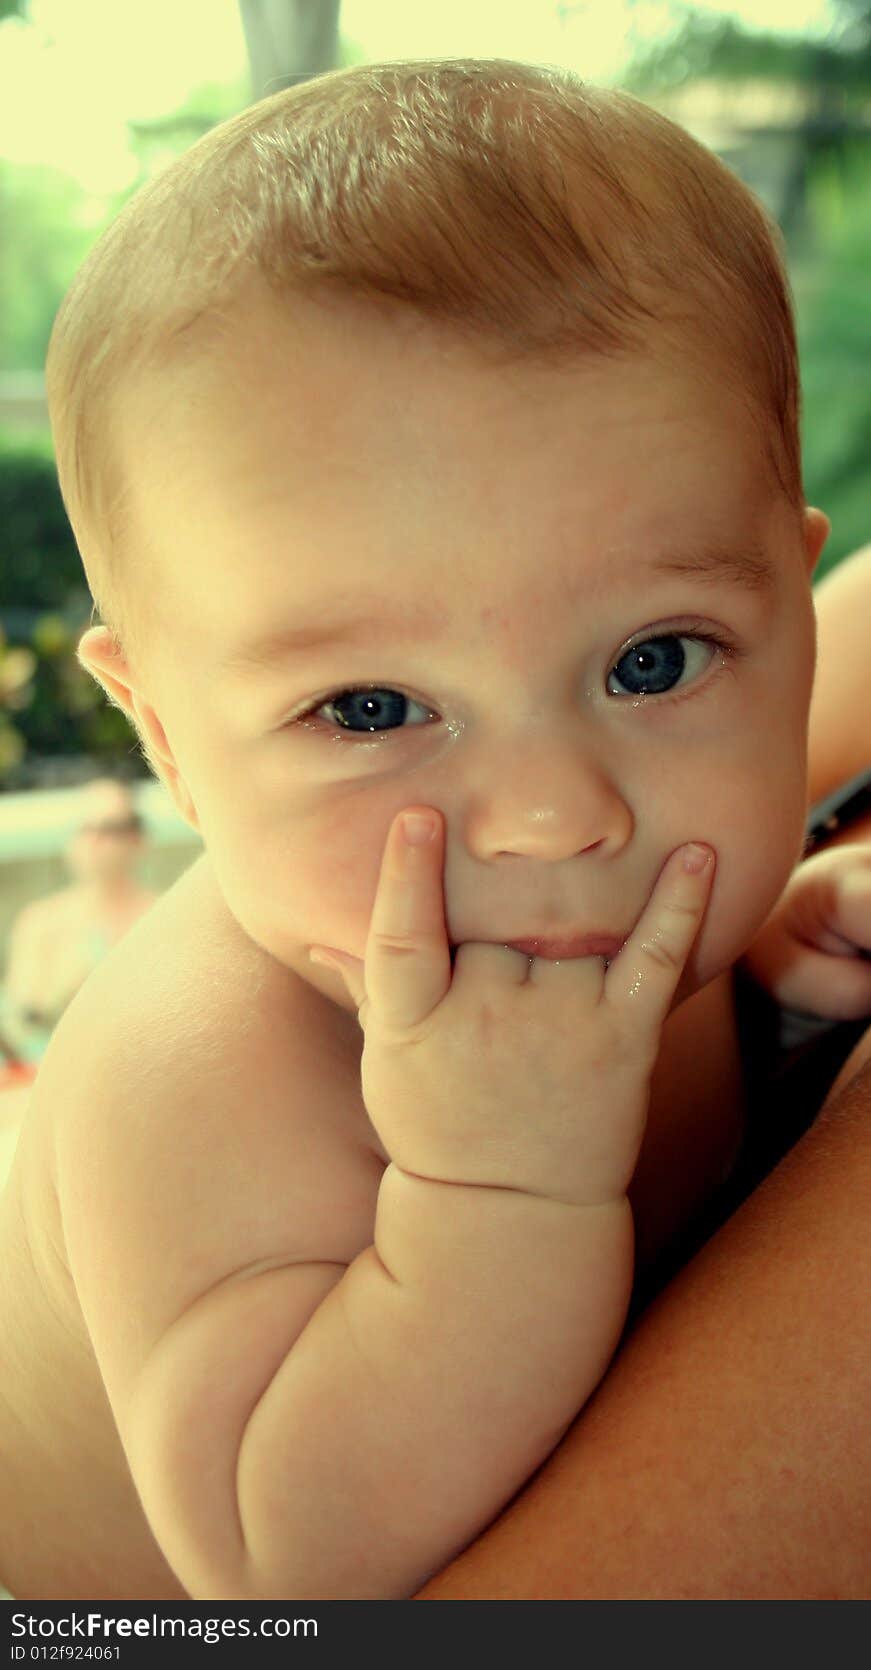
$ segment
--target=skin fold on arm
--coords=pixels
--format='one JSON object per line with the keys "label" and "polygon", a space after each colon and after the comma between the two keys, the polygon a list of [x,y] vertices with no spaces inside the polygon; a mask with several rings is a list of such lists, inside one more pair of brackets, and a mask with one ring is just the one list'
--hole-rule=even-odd
{"label": "skin fold on arm", "polygon": [[[871,1194],[871,1052],[867,1033],[834,1081],[815,1124],[705,1247],[670,1283],[630,1330],[601,1386],[553,1456],[490,1529],[419,1593],[420,1599],[868,1599],[871,1591],[867,1554],[871,1541],[871,1440],[867,1415],[871,1394],[867,1299],[871,1278],[867,1204]],[[815,588],[819,667],[809,724],[809,805],[871,762],[871,737],[854,718],[871,710],[871,675],[864,642],[871,595],[871,545],[847,559]],[[871,818],[850,830],[851,839],[871,839]]]}

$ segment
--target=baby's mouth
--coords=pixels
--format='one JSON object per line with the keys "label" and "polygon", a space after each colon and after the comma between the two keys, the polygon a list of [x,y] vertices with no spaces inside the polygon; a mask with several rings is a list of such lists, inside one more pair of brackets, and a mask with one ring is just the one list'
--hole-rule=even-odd
{"label": "baby's mouth", "polygon": [[[566,961],[589,957],[601,957],[607,968],[618,954],[625,942],[625,937],[605,934],[583,934],[549,939],[544,936],[514,941],[493,941],[515,950],[532,959],[540,958],[545,961]],[[457,944],[450,944],[451,966],[455,963]]]}

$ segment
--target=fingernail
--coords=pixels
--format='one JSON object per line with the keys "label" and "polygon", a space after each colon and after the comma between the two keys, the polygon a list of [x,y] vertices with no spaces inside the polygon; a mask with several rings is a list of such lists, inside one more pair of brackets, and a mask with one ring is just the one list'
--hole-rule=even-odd
{"label": "fingernail", "polygon": [[341,966],[337,958],[316,948],[309,951],[309,960],[314,963],[322,965],[335,971],[341,973]]}
{"label": "fingernail", "polygon": [[708,866],[713,857],[712,851],[708,847],[694,843],[684,848],[682,861],[685,872],[692,874],[699,874]]}
{"label": "fingernail", "polygon": [[435,820],[425,814],[415,813],[408,813],[403,816],[401,822],[404,836],[408,844],[416,846],[428,843],[434,836],[436,829]]}

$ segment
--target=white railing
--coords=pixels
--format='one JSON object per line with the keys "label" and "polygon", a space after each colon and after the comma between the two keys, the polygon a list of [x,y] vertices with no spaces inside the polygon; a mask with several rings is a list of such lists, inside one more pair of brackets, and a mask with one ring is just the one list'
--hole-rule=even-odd
{"label": "white railing", "polygon": [[[0,794],[0,865],[38,858],[59,856],[75,831],[80,814],[82,783],[80,787]],[[201,849],[201,837],[179,816],[162,782],[144,781],[128,784],[135,810],[144,818],[149,844],[156,846],[188,846]]]}

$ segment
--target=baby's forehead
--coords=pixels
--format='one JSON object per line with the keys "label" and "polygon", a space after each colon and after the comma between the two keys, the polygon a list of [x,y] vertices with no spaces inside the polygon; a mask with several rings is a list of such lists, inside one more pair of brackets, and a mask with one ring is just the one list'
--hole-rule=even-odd
{"label": "baby's forehead", "polygon": [[[128,386],[134,406],[142,392],[149,420],[159,414],[178,424],[206,422],[213,416],[240,430],[250,421],[251,407],[265,416],[277,410],[290,421],[301,412],[306,422],[324,414],[337,419],[368,400],[385,408],[399,397],[408,413],[429,408],[440,389],[451,403],[494,394],[493,406],[547,405],[564,390],[577,391],[586,408],[629,383],[633,402],[643,377],[645,402],[651,392],[654,400],[679,380],[683,397],[722,406],[721,393],[739,395],[742,422],[749,422],[753,401],[748,381],[732,355],[727,361],[709,335],[687,320],[658,328],[629,349],[607,354],[590,349],[521,348],[494,335],[460,331],[454,322],[434,319],[394,302],[380,308],[369,297],[300,295],[280,299],[255,278],[224,307],[199,316],[151,365],[132,373]],[[245,407],[226,398],[238,393]]]}
{"label": "baby's forehead", "polygon": [[610,494],[619,512],[619,531],[633,534],[635,523],[676,498],[680,518],[693,518],[700,491],[683,492],[690,458],[707,502],[722,497],[723,454],[728,449],[736,499],[757,500],[769,476],[762,419],[740,381],[713,374],[711,349],[675,354],[659,343],[655,351],[619,356],[563,356],[561,361],[501,355],[488,342],[469,342],[399,309],[379,314],[367,306],[309,307],[308,302],[284,306],[256,291],[240,306],[199,322],[167,366],[149,374],[142,399],[132,384],[132,425],[119,425],[125,465],[133,480],[137,522],[170,527],[173,510],[194,510],[204,531],[269,521],[268,505],[282,506],[289,527],[315,515],[325,534],[348,514],[390,519],[420,492],[417,526],[433,514],[431,484],[438,475],[446,508],[466,491],[470,506],[486,481],[505,506],[521,486],[564,518],[568,540],[572,518],[591,509],[607,523]]}

